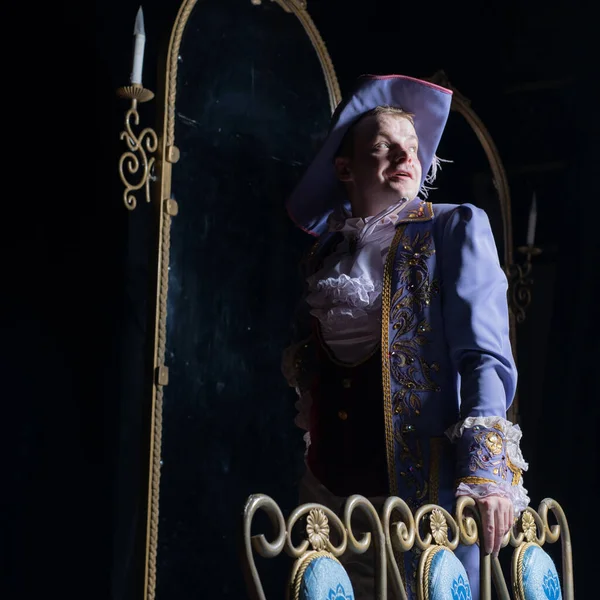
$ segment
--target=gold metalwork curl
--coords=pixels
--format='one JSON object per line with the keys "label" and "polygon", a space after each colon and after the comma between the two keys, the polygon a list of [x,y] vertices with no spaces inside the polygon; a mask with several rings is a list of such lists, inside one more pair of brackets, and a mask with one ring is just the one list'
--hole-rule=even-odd
{"label": "gold metalwork curl", "polygon": [[[415,522],[414,517],[407,503],[397,496],[392,496],[387,499],[384,505],[381,519],[385,534],[387,539],[396,544],[403,553],[411,550],[414,544],[415,538]],[[392,514],[397,510],[402,518],[402,520],[391,523]]]}
{"label": "gold metalwork curl", "polygon": [[[369,548],[374,535],[375,600],[387,600],[387,574],[386,547],[383,529],[378,513],[372,503],[362,495],[352,495],[347,500],[344,506],[344,523],[347,530],[350,550],[358,554],[364,554]],[[372,532],[364,532],[363,536],[359,541],[355,536],[352,527],[352,516],[356,508],[365,513]]]}
{"label": "gold metalwork curl", "polygon": [[344,525],[338,516],[329,508],[317,503],[306,503],[295,508],[287,519],[287,533],[285,546],[285,550],[288,555],[294,558],[299,558],[309,550],[311,544],[306,538],[296,546],[293,544],[292,537],[293,528],[301,517],[309,514],[314,510],[320,511],[327,517],[329,525],[335,530],[341,541],[336,547],[332,542],[327,532],[324,547],[336,557],[340,556],[346,551],[347,545],[347,534]]}
{"label": "gold metalwork curl", "polygon": [[521,515],[518,521],[519,527],[519,531],[515,533],[515,527],[511,531],[510,542],[513,547],[517,547],[526,542],[534,542],[541,546],[546,542],[546,531],[544,523],[539,514],[531,507],[527,507]]}
{"label": "gold metalwork curl", "polygon": [[[555,543],[560,538],[565,541],[570,545],[571,541],[570,536],[570,532],[565,513],[560,505],[554,500],[550,498],[545,498],[540,504],[538,508],[538,512],[543,523],[548,543]],[[550,509],[557,519],[558,523],[550,527],[548,520],[548,512]]]}
{"label": "gold metalwork curl", "polygon": [[[422,552],[433,545],[442,545],[452,550],[456,549],[460,541],[460,529],[452,515],[445,509],[438,505],[432,504],[426,504],[417,509],[415,516],[415,525],[416,545]],[[450,530],[451,536],[444,536],[443,541],[437,541],[431,529],[431,519],[434,514],[441,514],[445,519],[447,525]],[[424,538],[421,535],[421,524],[427,517],[429,521],[429,531]]]}
{"label": "gold metalwork curl", "polygon": [[511,307],[518,323],[522,323],[525,319],[526,315],[526,310],[529,306],[532,300],[531,289],[533,282],[531,275],[532,269],[532,257],[541,254],[542,250],[539,248],[531,246],[523,246],[518,248],[519,253],[525,255],[525,261],[521,264],[511,264],[508,269],[511,291]]}
{"label": "gold metalwork curl", "polygon": [[[395,596],[403,600],[407,600],[407,594],[405,589],[402,575],[399,565],[403,565],[403,558],[402,554],[411,550],[415,540],[415,523],[413,514],[406,502],[397,496],[392,496],[387,499],[384,505],[381,520],[385,537],[388,562],[388,571],[391,575],[391,581]],[[395,511],[400,513],[401,520],[391,523],[392,516]]]}
{"label": "gold metalwork curl", "polygon": [[[126,142],[128,150],[121,155],[119,162],[119,172],[121,180],[125,187],[123,198],[126,208],[132,210],[137,206],[137,201],[133,192],[145,187],[146,202],[150,202],[151,198],[150,187],[150,181],[154,179],[152,172],[155,164],[155,157],[148,157],[158,149],[158,139],[154,130],[149,127],[144,128],[137,136],[134,132],[132,125],[139,126],[139,114],[137,110],[138,98],[131,96],[132,104],[125,117],[125,128],[120,135],[120,139]],[[134,175],[140,171],[141,166],[141,178],[137,183],[133,183],[128,180],[126,173]],[[132,87],[130,88],[134,93],[137,88]],[[125,92],[121,91],[120,95],[125,97]],[[148,91],[141,88],[142,91]]]}
{"label": "gold metalwork curl", "polygon": [[[522,559],[525,549],[533,545],[542,546],[546,543],[555,543],[560,539],[561,543],[562,573],[562,591],[564,600],[574,600],[572,549],[570,531],[565,513],[559,503],[551,498],[544,498],[536,511],[528,507],[520,517],[519,522],[521,531],[517,534],[511,534],[511,545],[516,547],[513,557],[512,573],[513,577],[513,586],[517,597],[524,597],[524,591],[519,587],[520,583],[519,571],[522,567]],[[550,526],[548,519],[548,511],[552,512],[556,518],[558,523]],[[529,519],[533,518],[531,527],[524,526],[523,521],[528,519],[529,514]]]}
{"label": "gold metalwork curl", "polygon": [[517,322],[521,323],[525,320],[527,307],[530,305],[532,297],[530,287],[532,283],[530,275],[532,266],[530,261],[526,261],[523,265],[517,264],[510,265],[510,275],[512,283],[511,296],[511,303]]}
{"label": "gold metalwork curl", "polygon": [[476,544],[479,538],[478,523],[479,517],[477,512],[476,503],[474,499],[468,496],[460,496],[457,500],[455,512],[460,534],[460,540],[462,544],[469,545]]}
{"label": "gold metalwork curl", "polygon": [[[281,510],[275,501],[268,496],[261,494],[256,494],[249,497],[244,510],[244,540],[251,540],[252,546],[257,553],[266,558],[272,558],[280,554],[284,546],[286,538],[286,530],[285,521]],[[277,530],[277,535],[274,542],[268,542],[263,534],[250,536],[252,520],[258,509],[264,510],[270,519],[273,526]],[[245,542],[246,552],[249,548]]]}
{"label": "gold metalwork curl", "polygon": [[[284,517],[277,503],[271,498],[263,494],[250,495],[246,502],[243,513],[243,543],[242,566],[248,587],[256,591],[257,600],[266,600],[264,592],[253,557],[253,549],[263,557],[272,558],[279,555],[284,547],[286,539],[286,527]],[[268,541],[263,534],[251,536],[251,532],[253,517],[259,509],[266,512],[275,530],[275,536],[273,541]]]}

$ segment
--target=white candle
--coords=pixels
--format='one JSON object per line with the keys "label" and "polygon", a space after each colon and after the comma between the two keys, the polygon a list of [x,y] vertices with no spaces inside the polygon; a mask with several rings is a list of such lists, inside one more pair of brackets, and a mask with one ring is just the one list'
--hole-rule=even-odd
{"label": "white candle", "polygon": [[143,61],[145,42],[145,32],[144,27],[142,7],[140,5],[136,18],[134,29],[134,49],[133,66],[130,80],[132,84],[142,84],[142,75]]}
{"label": "white candle", "polygon": [[535,233],[537,216],[536,195],[534,191],[530,209],[529,216],[527,234],[527,238],[526,242],[528,246],[532,247],[534,245]]}

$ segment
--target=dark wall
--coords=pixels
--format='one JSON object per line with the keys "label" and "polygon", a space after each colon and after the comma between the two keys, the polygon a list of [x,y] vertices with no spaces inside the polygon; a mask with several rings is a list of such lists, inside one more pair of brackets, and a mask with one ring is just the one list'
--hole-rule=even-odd
{"label": "dark wall", "polygon": [[[78,78],[73,56],[95,58],[95,85],[84,99],[75,94],[54,98],[55,124],[70,141],[70,158],[61,164],[63,194],[55,193],[50,203],[37,202],[35,213],[20,205],[23,233],[11,247],[12,256],[19,258],[6,299],[4,357],[12,412],[8,430],[13,467],[9,472],[3,524],[9,540],[9,581],[21,590],[44,586],[53,580],[76,586],[80,594],[117,600],[133,598],[130,587],[143,559],[137,542],[145,510],[137,493],[145,475],[135,453],[143,442],[141,373],[146,339],[149,209],[142,206],[133,214],[124,210],[116,167],[123,146],[118,139],[126,105],[115,97],[115,89],[128,82],[133,24],[138,3],[99,2],[84,28],[77,12],[66,13],[53,42],[55,89],[69,89]],[[441,68],[467,97],[494,137],[508,170],[513,198],[515,245],[523,242],[531,192],[537,190],[539,213],[538,242],[544,251],[534,267],[533,302],[519,331],[520,388],[524,454],[531,464],[526,483],[535,506],[545,496],[553,496],[563,504],[571,523],[579,598],[592,586],[591,563],[584,548],[589,499],[595,482],[597,458],[594,430],[599,396],[595,379],[600,324],[595,293],[600,255],[597,231],[598,195],[594,174],[598,160],[598,110],[588,82],[594,71],[587,15],[572,5],[569,10],[540,3],[442,4],[399,10],[395,2],[372,2],[363,5],[309,0],[308,8],[327,45],[343,90],[360,72],[396,72],[425,77]],[[144,3],[147,37],[144,79],[148,88],[155,89],[159,41],[167,37],[178,7],[175,2]],[[154,108],[151,103],[142,109],[142,122],[154,124]],[[93,22],[95,39],[86,34]]]}

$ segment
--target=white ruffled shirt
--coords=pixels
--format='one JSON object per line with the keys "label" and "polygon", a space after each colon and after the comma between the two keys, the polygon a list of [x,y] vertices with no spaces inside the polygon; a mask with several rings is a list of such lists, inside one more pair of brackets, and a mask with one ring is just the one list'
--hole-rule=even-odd
{"label": "white ruffled shirt", "polygon": [[344,238],[325,260],[322,268],[307,279],[308,293],[306,300],[311,307],[311,314],[319,320],[322,336],[329,349],[338,360],[345,363],[356,363],[372,353],[380,341],[381,332],[382,290],[384,265],[395,231],[395,225],[407,202],[403,200],[372,217],[361,218],[353,217],[342,220],[332,216],[329,221],[329,230],[342,233]]}

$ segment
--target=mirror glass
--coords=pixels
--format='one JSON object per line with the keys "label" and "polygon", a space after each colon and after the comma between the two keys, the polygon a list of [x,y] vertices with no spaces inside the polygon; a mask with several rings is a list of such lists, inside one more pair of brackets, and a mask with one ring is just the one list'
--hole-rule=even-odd
{"label": "mirror glass", "polygon": [[[288,340],[291,317],[302,288],[298,263],[314,240],[294,226],[284,208],[284,201],[325,136],[331,111],[326,80],[318,56],[299,19],[271,0],[258,5],[237,0],[207,0],[196,3],[185,27],[178,60],[175,105],[175,145],[180,149],[180,159],[172,168],[172,196],[178,204],[178,214],[172,218],[167,309],[167,335],[165,363],[169,370],[169,383],[164,389],[156,590],[157,600],[208,597],[224,599],[245,597],[237,546],[243,506],[249,494],[261,492],[272,496],[285,512],[297,504],[297,481],[302,472],[303,434],[293,423],[295,394],[281,375],[281,354]],[[286,574],[279,560],[257,563],[269,597],[281,597]]]}

